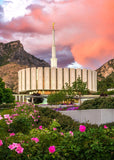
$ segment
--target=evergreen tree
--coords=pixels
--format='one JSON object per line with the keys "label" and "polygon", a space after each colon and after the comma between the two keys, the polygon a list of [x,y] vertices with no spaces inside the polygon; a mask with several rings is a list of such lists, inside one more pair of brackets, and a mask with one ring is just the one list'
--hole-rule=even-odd
{"label": "evergreen tree", "polygon": [[5,88],[5,84],[2,80],[2,78],[0,78],[0,104],[5,103],[10,103],[14,102],[14,98],[15,99],[13,95],[12,94],[12,90],[8,88]]}

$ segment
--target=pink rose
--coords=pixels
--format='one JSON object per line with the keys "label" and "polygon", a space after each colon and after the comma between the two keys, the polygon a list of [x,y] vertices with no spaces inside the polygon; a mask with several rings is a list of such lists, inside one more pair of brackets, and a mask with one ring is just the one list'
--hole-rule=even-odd
{"label": "pink rose", "polygon": [[63,136],[65,134],[62,132],[59,133]]}
{"label": "pink rose", "polygon": [[53,128],[54,131],[58,129],[57,128]]}
{"label": "pink rose", "polygon": [[106,130],[108,128],[105,124],[104,127]]}
{"label": "pink rose", "polygon": [[4,145],[3,144],[2,140],[0,140],[0,146]]}
{"label": "pink rose", "polygon": [[50,153],[54,153],[55,151],[55,146],[51,146],[48,148]]}
{"label": "pink rose", "polygon": [[10,115],[9,114],[5,114],[4,117],[5,119],[10,118]]}
{"label": "pink rose", "polygon": [[20,146],[19,146],[14,150],[19,154],[23,153],[24,148],[23,148]]}
{"label": "pink rose", "polygon": [[15,133],[10,133],[10,136],[15,136]]}
{"label": "pink rose", "polygon": [[35,141],[36,144],[37,142],[38,144],[39,140],[38,138],[33,138],[35,137],[31,138],[31,140]]}
{"label": "pink rose", "polygon": [[43,129],[42,126],[39,126],[39,129],[42,130]]}
{"label": "pink rose", "polygon": [[0,114],[0,120],[3,119],[3,118]]}
{"label": "pink rose", "polygon": [[73,136],[73,132],[71,131],[68,132]]}
{"label": "pink rose", "polygon": [[79,129],[81,133],[82,132],[85,132],[86,128],[84,125],[80,125]]}

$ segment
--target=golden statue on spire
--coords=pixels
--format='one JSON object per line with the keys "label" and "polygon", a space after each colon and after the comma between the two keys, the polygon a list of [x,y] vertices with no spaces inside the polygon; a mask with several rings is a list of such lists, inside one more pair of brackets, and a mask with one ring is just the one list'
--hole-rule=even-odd
{"label": "golden statue on spire", "polygon": [[54,29],[55,21],[54,23],[53,21],[52,25],[53,31]]}

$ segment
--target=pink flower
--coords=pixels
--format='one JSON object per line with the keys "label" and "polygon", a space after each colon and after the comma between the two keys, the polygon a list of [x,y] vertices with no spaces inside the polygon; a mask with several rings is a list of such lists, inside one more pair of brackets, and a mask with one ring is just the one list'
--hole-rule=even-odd
{"label": "pink flower", "polygon": [[15,136],[15,133],[10,133],[10,136]]}
{"label": "pink flower", "polygon": [[108,128],[105,124],[104,127],[106,130]]}
{"label": "pink flower", "polygon": [[8,147],[11,151],[12,150],[16,148],[16,146],[12,144],[13,145],[9,145]]}
{"label": "pink flower", "polygon": [[24,111],[24,109],[21,109],[21,111]]}
{"label": "pink flower", "polygon": [[38,121],[38,119],[36,119],[33,121]]}
{"label": "pink flower", "polygon": [[0,140],[0,146],[4,145],[3,144],[2,140]]}
{"label": "pink flower", "polygon": [[55,146],[51,146],[48,148],[50,153],[54,153],[55,151]]}
{"label": "pink flower", "polygon": [[80,125],[79,129],[81,133],[82,132],[85,132],[86,128],[84,125]]}
{"label": "pink flower", "polygon": [[3,118],[0,114],[0,120],[3,119]]}
{"label": "pink flower", "polygon": [[34,124],[31,125],[34,126]]}
{"label": "pink flower", "polygon": [[73,132],[71,131],[68,132],[73,136]]}
{"label": "pink flower", "polygon": [[16,148],[22,146],[18,143],[14,143],[8,146],[8,148],[12,150]]}
{"label": "pink flower", "polygon": [[37,117],[40,118],[40,116]]}
{"label": "pink flower", "polygon": [[5,119],[10,118],[9,114],[5,114],[4,117]]}
{"label": "pink flower", "polygon": [[33,119],[36,119],[34,118],[36,117],[32,116]]}
{"label": "pink flower", "polygon": [[14,150],[19,154],[23,153],[24,148],[23,148],[20,146],[19,146]]}
{"label": "pink flower", "polygon": [[37,142],[38,144],[39,140],[38,138],[33,138],[35,137],[31,138],[31,140],[35,141],[36,144]]}
{"label": "pink flower", "polygon": [[42,130],[43,129],[42,126],[39,126],[39,129]]}
{"label": "pink flower", "polygon": [[59,133],[62,135],[64,135],[64,133],[62,132]]}
{"label": "pink flower", "polygon": [[53,128],[54,131],[58,129],[57,128]]}

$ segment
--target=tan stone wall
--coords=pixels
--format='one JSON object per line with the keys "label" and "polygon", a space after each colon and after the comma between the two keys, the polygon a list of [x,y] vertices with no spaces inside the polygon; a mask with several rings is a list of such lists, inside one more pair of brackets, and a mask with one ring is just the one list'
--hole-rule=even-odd
{"label": "tan stone wall", "polygon": [[56,90],[56,80],[57,82],[56,78],[57,80],[56,73],[56,68],[51,68],[51,90]]}
{"label": "tan stone wall", "polygon": [[57,89],[60,90],[63,88],[63,77],[62,68],[57,68]]}
{"label": "tan stone wall", "polygon": [[72,86],[72,83],[76,80],[75,77],[76,77],[75,74],[75,69],[71,68],[70,71],[70,86]]}
{"label": "tan stone wall", "polygon": [[31,70],[31,90],[36,90],[36,67],[32,67]]}
{"label": "tan stone wall", "polygon": [[77,80],[80,76],[80,79],[82,77],[81,74],[81,69],[79,68],[80,69],[76,69],[76,78]]}
{"label": "tan stone wall", "polygon": [[37,84],[38,90],[43,90],[43,68],[41,67],[39,67],[37,68],[38,72],[37,76],[39,77],[37,77],[38,81]]}
{"label": "tan stone wall", "polygon": [[22,70],[21,69],[18,73],[18,91],[21,92],[22,91],[21,86],[22,86],[21,81],[21,74]]}
{"label": "tan stone wall", "polygon": [[30,68],[26,68],[26,90],[30,90],[31,89],[30,86]]}
{"label": "tan stone wall", "polygon": [[45,67],[44,70],[44,89],[46,90],[50,90],[50,68],[49,67]]}
{"label": "tan stone wall", "polygon": [[64,68],[64,77],[63,75],[64,79],[64,86],[66,82],[67,83],[69,84],[69,69],[68,68]]}
{"label": "tan stone wall", "polygon": [[38,91],[48,90],[46,91],[61,90],[63,87],[64,84],[64,87],[66,82],[71,85],[79,76],[81,78],[83,82],[87,82],[87,86],[90,91],[97,91],[97,72],[95,71],[84,69],[76,69],[70,68],[72,69],[64,68],[58,68],[40,67],[36,68],[34,67],[30,69],[30,68],[23,69],[18,72],[18,76],[19,80],[18,86],[19,92],[27,91],[28,90],[35,91],[39,90]]}
{"label": "tan stone wall", "polygon": [[22,88],[21,86],[22,91],[25,91],[25,69],[23,69],[21,75],[23,76],[21,77],[22,79],[21,78],[22,84],[21,82]]}

